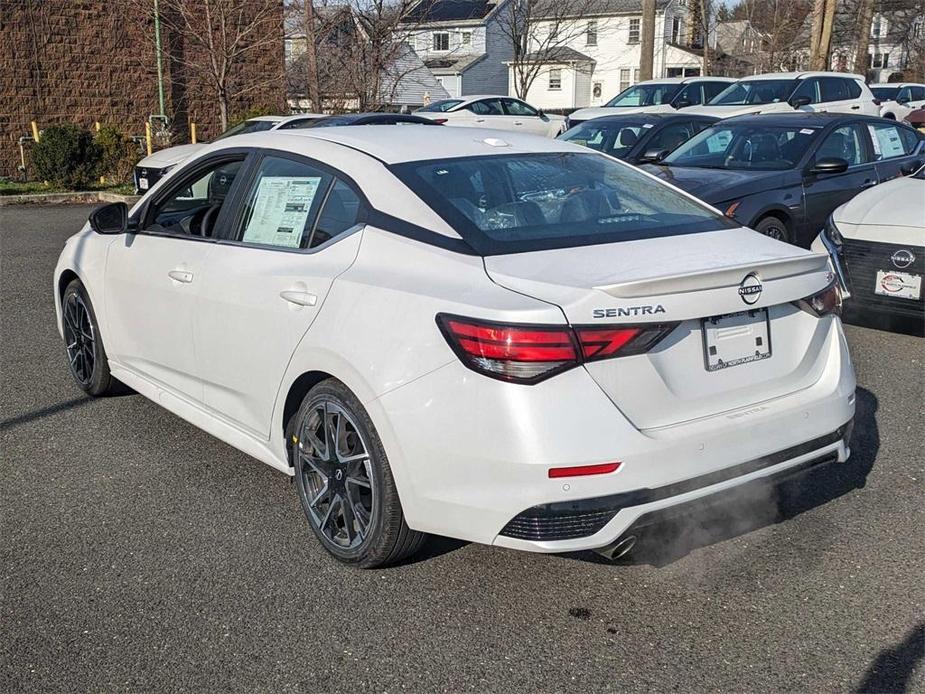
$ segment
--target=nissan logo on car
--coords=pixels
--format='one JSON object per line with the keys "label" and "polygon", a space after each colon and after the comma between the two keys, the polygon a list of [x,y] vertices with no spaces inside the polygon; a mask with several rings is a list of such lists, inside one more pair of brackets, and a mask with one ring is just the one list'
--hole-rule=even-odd
{"label": "nissan logo on car", "polygon": [[738,292],[743,301],[747,304],[751,305],[756,303],[759,299],[763,289],[760,279],[755,273],[749,273],[742,281],[739,286]]}
{"label": "nissan logo on car", "polygon": [[891,256],[891,260],[894,266],[899,269],[904,269],[910,266],[915,260],[915,255],[911,250],[905,249],[901,249],[894,252]]}

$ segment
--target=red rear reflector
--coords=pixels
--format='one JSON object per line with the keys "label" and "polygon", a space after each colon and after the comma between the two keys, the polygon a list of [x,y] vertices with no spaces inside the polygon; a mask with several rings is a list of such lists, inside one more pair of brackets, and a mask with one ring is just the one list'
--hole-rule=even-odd
{"label": "red rear reflector", "polygon": [[549,478],[556,478],[605,474],[614,472],[621,466],[621,462],[608,463],[591,465],[566,467],[552,468],[548,469],[548,474]]}
{"label": "red rear reflector", "polygon": [[446,118],[441,118],[437,119],[432,119],[434,123],[439,124],[443,124],[447,122],[449,120]]}

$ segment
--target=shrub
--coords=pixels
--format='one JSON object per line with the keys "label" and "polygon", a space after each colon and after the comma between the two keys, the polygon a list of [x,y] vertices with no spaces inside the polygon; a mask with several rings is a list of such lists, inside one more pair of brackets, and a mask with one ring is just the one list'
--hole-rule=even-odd
{"label": "shrub", "polygon": [[106,176],[109,181],[116,183],[122,183],[127,181],[131,175],[135,164],[140,158],[137,145],[114,126],[105,125],[100,128],[96,135],[96,143],[99,147],[101,153],[100,174]]}
{"label": "shrub", "polygon": [[101,150],[89,131],[72,124],[52,126],[44,130],[38,142],[34,144],[31,153],[32,164],[38,178],[66,188],[75,189],[84,188],[96,178],[101,158]]}

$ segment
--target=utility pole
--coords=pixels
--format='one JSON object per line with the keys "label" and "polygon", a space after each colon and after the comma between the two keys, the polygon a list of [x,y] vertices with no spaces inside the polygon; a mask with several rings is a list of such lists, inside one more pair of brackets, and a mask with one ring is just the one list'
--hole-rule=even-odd
{"label": "utility pole", "polygon": [[642,0],[641,46],[640,75],[640,81],[653,79],[654,63],[655,8],[655,0]]}
{"label": "utility pole", "polygon": [[165,105],[163,76],[162,59],[162,50],[160,24],[159,6],[158,0],[154,0],[154,21],[157,67],[158,90],[159,106],[159,115],[165,118]]}
{"label": "utility pole", "polygon": [[315,22],[313,0],[304,0],[304,26],[306,43],[305,52],[306,92],[310,106],[313,112],[320,113],[322,108],[317,66],[317,50],[315,39]]}

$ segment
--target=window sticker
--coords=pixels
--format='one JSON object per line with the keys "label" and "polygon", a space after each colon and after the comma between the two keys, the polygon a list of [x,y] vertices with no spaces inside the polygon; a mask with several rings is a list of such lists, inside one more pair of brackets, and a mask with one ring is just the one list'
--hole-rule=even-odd
{"label": "window sticker", "polygon": [[810,135],[814,134],[814,130],[809,128],[805,128],[798,131],[801,133],[799,134]]}
{"label": "window sticker", "polygon": [[897,128],[892,126],[882,127],[877,127],[872,125],[868,125],[875,154],[879,157],[884,158],[890,158],[899,156],[903,156],[905,152],[901,138]]}
{"label": "window sticker", "polygon": [[304,177],[282,176],[280,177],[264,177],[260,181],[253,207],[253,212],[244,232],[243,241],[250,243],[295,248],[299,247],[306,222],[322,177]]}

